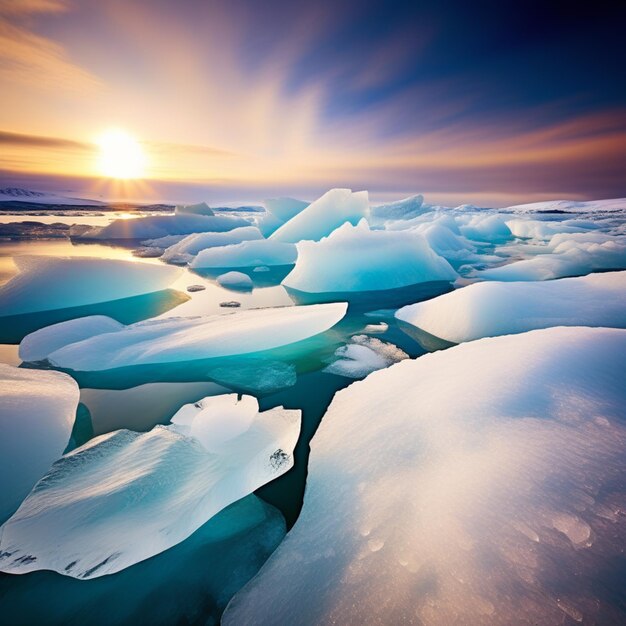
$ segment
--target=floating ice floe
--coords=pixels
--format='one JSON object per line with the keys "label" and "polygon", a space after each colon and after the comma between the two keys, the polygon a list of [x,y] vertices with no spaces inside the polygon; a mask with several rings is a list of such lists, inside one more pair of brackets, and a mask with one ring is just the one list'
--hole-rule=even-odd
{"label": "floating ice floe", "polygon": [[363,335],[356,335],[351,338],[350,343],[337,349],[334,356],[338,358],[325,368],[325,372],[352,378],[362,378],[374,371],[388,367],[392,364],[408,358],[406,353],[393,344]]}
{"label": "floating ice floe", "polygon": [[614,576],[624,565],[623,545],[626,538],[626,496],[621,488],[626,471],[623,373],[626,369],[626,329],[554,328],[510,336],[484,339],[396,364],[336,394],[313,440],[303,509],[294,527],[254,580],[234,597],[221,620],[225,626],[254,623],[267,625],[292,624],[508,624],[522,616],[524,623],[620,623],[624,609]]}
{"label": "floating ice floe", "polygon": [[190,264],[191,268],[204,269],[231,267],[246,267],[290,265],[296,262],[297,250],[294,244],[262,239],[263,240],[246,241],[236,244],[207,249],[200,251]]}
{"label": "floating ice floe", "polygon": [[598,326],[626,328],[626,272],[614,272],[543,282],[490,282],[476,283],[430,300],[403,307],[396,314],[397,318],[446,341],[457,343],[492,336],[519,333],[531,330],[556,326]]}
{"label": "floating ice floe", "polygon": [[187,264],[202,250],[215,247],[219,247],[236,244],[246,241],[264,239],[259,229],[253,226],[246,227],[241,227],[225,232],[219,232],[197,233],[190,235],[166,249],[162,255],[162,259],[167,262],[178,264]]}
{"label": "floating ice floe", "polygon": [[117,572],[180,543],[222,509],[287,471],[293,464],[293,452],[300,430],[300,411],[276,408],[259,414],[257,400],[247,395],[238,401],[236,394],[206,398],[192,405],[185,405],[177,412],[169,426],[158,426],[147,433],[119,430],[96,438],[58,460],[4,526],[0,542],[0,570],[16,574],[45,569],[76,578],[87,579]]}
{"label": "floating ice floe", "polygon": [[163,265],[87,257],[15,256],[14,261],[20,273],[0,288],[0,316],[12,315],[67,308],[115,300],[163,290],[173,283],[180,274],[180,270]]}
{"label": "floating ice floe", "polygon": [[0,363],[0,524],[13,513],[35,484],[48,470],[51,464],[61,456],[69,441],[79,399],[78,385],[72,378],[63,373],[18,368]]}
{"label": "floating ice floe", "polygon": [[251,290],[254,286],[252,279],[247,274],[236,271],[232,271],[223,274],[217,277],[218,284],[224,287],[242,290]]}
{"label": "floating ice floe", "polygon": [[369,210],[368,191],[354,192],[348,189],[332,189],[312,203],[275,231],[271,236],[270,240],[292,243],[296,243],[303,240],[311,240],[318,241],[346,222],[356,224],[363,218],[368,216]]}
{"label": "floating ice floe", "polygon": [[103,227],[94,227],[87,229],[83,227],[71,227],[70,236],[75,239],[96,240],[111,240],[118,239],[141,240],[161,238],[170,235],[185,235],[200,232],[220,232],[229,231],[235,228],[249,226],[250,222],[240,217],[220,215],[209,216],[184,213],[177,213],[173,215],[163,215],[151,216],[133,219],[118,219]]}
{"label": "floating ice floe", "polygon": [[127,366],[177,362],[253,353],[294,343],[328,330],[343,318],[347,310],[347,303],[333,303],[319,305],[245,310],[223,315],[155,319],[126,326],[119,331],[96,335],[73,343],[72,322],[53,325],[39,331],[35,339],[32,335],[25,338],[30,350],[41,356],[46,352],[45,347],[51,341],[64,346],[46,354],[46,358],[55,366],[82,371],[98,371]]}
{"label": "floating ice floe", "polygon": [[285,286],[308,293],[371,291],[393,289],[423,282],[456,280],[457,274],[446,260],[435,253],[421,235],[405,231],[380,231],[370,230],[367,221],[363,220],[356,226],[347,223],[319,242],[303,241],[298,244],[298,259],[293,271],[282,281]]}
{"label": "floating ice floe", "polygon": [[615,237],[599,233],[555,234],[551,239],[545,254],[540,254],[532,258],[518,261],[503,266],[488,269],[477,274],[482,278],[490,280],[517,281],[545,280],[586,274],[592,271],[626,269],[626,237]]}
{"label": "floating ice floe", "polygon": [[179,205],[175,207],[175,214],[190,214],[206,216],[214,216],[215,214],[213,210],[205,202],[198,203],[189,205]]}
{"label": "floating ice floe", "polygon": [[528,219],[516,218],[514,219],[507,219],[506,223],[514,236],[526,239],[549,240],[553,236],[559,233],[581,233],[598,227],[597,223],[590,223],[586,220],[547,221]]}
{"label": "floating ice floe", "polygon": [[421,194],[409,197],[399,201],[372,206],[370,212],[373,219],[382,221],[389,220],[406,220],[411,219],[432,209],[429,205],[424,205],[424,199]]}

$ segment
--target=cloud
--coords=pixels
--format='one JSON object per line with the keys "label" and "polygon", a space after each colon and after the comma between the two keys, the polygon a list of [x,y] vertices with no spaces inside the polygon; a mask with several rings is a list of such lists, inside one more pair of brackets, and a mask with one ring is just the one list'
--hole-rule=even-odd
{"label": "cloud", "polygon": [[92,148],[91,144],[76,141],[63,138],[24,134],[0,130],[0,145],[14,146],[18,147],[41,148],[90,150]]}

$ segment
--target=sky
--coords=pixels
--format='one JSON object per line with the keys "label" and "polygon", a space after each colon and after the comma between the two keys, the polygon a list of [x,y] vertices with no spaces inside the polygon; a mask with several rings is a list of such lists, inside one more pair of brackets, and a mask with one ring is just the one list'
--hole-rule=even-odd
{"label": "sky", "polygon": [[[598,0],[586,3],[538,1],[510,2],[461,1],[283,0],[0,0],[0,185],[108,198],[154,201],[251,200],[286,194],[311,200],[333,186],[369,190],[372,199],[381,201],[423,192],[429,202],[451,205],[469,202],[483,206],[500,206],[545,199],[596,199],[626,196],[626,48],[624,44],[625,4]],[[121,129],[139,141],[146,163],[140,180],[116,181],[102,175],[99,140],[111,128]]]}

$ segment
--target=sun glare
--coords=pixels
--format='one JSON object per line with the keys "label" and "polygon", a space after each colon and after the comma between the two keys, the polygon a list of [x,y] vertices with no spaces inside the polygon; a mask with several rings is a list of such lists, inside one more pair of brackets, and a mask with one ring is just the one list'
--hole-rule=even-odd
{"label": "sun glare", "polygon": [[104,176],[117,179],[131,179],[142,178],[145,173],[146,158],[140,145],[135,138],[123,130],[111,129],[102,134],[98,141],[100,151],[98,165],[100,173]]}

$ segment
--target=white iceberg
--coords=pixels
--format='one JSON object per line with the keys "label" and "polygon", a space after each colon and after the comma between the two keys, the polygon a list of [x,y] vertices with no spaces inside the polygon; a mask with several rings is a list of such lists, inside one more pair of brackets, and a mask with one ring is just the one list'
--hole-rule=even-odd
{"label": "white iceberg", "polygon": [[163,290],[173,283],[180,275],[180,269],[158,264],[86,257],[17,256],[13,259],[20,273],[0,288],[0,316],[20,314],[61,309],[115,300]]}
{"label": "white iceberg", "polygon": [[395,314],[397,318],[446,341],[457,343],[493,336],[526,332],[530,330],[558,326],[598,326],[626,328],[626,272],[614,272],[543,282],[486,282],[473,284],[433,299],[404,307]]}
{"label": "white iceberg", "polygon": [[356,226],[346,223],[320,242],[304,241],[297,244],[298,258],[295,267],[283,281],[284,286],[308,293],[372,291],[392,289],[429,281],[453,281],[458,276],[446,259],[437,255],[420,235],[405,231],[382,231],[370,230],[367,221],[363,220]]}
{"label": "white iceberg", "polygon": [[292,243],[296,243],[303,240],[311,240],[318,241],[332,232],[347,221],[355,225],[363,218],[368,216],[369,211],[368,192],[364,191],[354,193],[348,189],[332,189],[312,203],[275,231],[271,236],[270,240]]}
{"label": "white iceberg", "polygon": [[45,360],[49,354],[66,345],[80,341],[98,335],[118,331],[124,328],[123,324],[109,317],[98,315],[94,315],[65,321],[42,328],[24,337],[19,346],[19,358],[25,362],[35,362]]}
{"label": "white iceberg", "polygon": [[219,275],[217,279],[218,284],[224,287],[233,289],[250,290],[253,288],[254,284],[250,276],[244,273],[236,271],[232,271]]}
{"label": "white iceberg", "polygon": [[290,265],[296,262],[297,250],[294,244],[262,239],[262,240],[245,241],[241,243],[202,250],[190,263],[190,267],[198,269],[206,269],[232,267],[249,267]]}
{"label": "white iceberg", "polygon": [[[328,330],[343,318],[347,310],[346,302],[319,305],[243,310],[224,315],[154,319],[130,325],[118,331],[101,334],[74,343],[70,342],[46,356],[51,363],[59,367],[82,371],[98,371],[127,366],[177,362],[253,353],[294,343]],[[31,348],[43,352],[40,348],[46,335],[40,335],[41,340],[37,346],[31,339]],[[50,333],[56,333],[57,324],[46,329]]]}
{"label": "white iceberg", "polygon": [[181,264],[189,263],[199,252],[205,249],[230,245],[240,243],[244,241],[264,239],[258,228],[250,226],[236,228],[230,231],[224,232],[195,233],[186,237],[165,250],[162,255],[162,260],[172,263]]}
{"label": "white iceberg", "polygon": [[16,574],[45,569],[76,578],[87,579],[117,572],[180,543],[222,509],[287,471],[293,464],[293,452],[300,430],[300,411],[275,408],[259,414],[257,400],[246,395],[240,400],[234,395],[207,397],[192,405],[186,405],[173,417],[171,426],[158,426],[146,434],[122,430],[98,437],[61,458],[36,486],[14,515],[5,523],[0,541],[0,570]]}
{"label": "white iceberg", "polygon": [[222,232],[251,225],[248,221],[239,217],[220,215],[211,216],[197,215],[185,213],[177,213],[173,215],[162,215],[150,216],[134,219],[118,219],[103,227],[81,228],[70,228],[70,236],[76,239],[93,240],[112,240],[119,239],[142,240],[162,238],[171,235],[185,235],[198,232]]}
{"label": "white iceberg", "polygon": [[370,212],[372,217],[379,220],[406,220],[411,219],[432,209],[429,205],[424,205],[424,199],[422,194],[408,197],[402,200],[389,203],[372,206]]}
{"label": "white iceberg", "polygon": [[393,344],[363,335],[356,335],[351,338],[350,343],[337,349],[334,356],[338,358],[325,368],[325,372],[352,378],[362,378],[377,370],[385,368],[395,363],[408,358],[406,353]]}
{"label": "white iceberg", "polygon": [[18,368],[0,363],[0,524],[13,513],[35,484],[48,470],[53,462],[61,456],[69,441],[79,400],[79,387],[72,378],[62,373]]}
{"label": "white iceberg", "polygon": [[198,203],[189,205],[177,205],[175,208],[175,214],[190,214],[208,216],[212,216],[216,214],[214,212],[205,202]]}
{"label": "white iceberg", "polygon": [[555,328],[473,342],[393,365],[337,393],[313,439],[303,509],[294,527],[251,583],[232,598],[221,624],[300,624],[502,624],[619,623],[623,617],[623,603],[614,578],[623,561],[626,497],[621,479],[626,471],[623,373],[626,369],[626,329]]}

